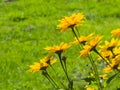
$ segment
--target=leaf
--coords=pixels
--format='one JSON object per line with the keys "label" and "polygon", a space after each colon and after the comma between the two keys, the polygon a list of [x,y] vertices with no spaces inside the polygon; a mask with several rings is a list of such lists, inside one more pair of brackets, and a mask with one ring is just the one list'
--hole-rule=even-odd
{"label": "leaf", "polygon": [[114,79],[112,78],[116,78],[114,77],[119,73],[117,73],[115,74],[109,78],[106,82],[108,84]]}
{"label": "leaf", "polygon": [[83,78],[83,80],[86,80],[84,81],[89,82],[90,85],[92,81],[95,81],[95,78]]}
{"label": "leaf", "polygon": [[118,74],[113,75],[110,80],[108,85],[107,86],[104,90],[120,90],[120,73],[116,73]]}

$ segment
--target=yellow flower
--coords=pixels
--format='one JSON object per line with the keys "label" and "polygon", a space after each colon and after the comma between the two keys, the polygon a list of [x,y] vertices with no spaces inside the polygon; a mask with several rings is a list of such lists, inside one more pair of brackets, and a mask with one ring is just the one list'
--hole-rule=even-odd
{"label": "yellow flower", "polygon": [[120,68],[120,55],[116,55],[118,56],[114,56],[116,57],[112,59],[112,63],[111,66],[114,67],[112,68],[117,70],[120,71],[119,66]]}
{"label": "yellow flower", "polygon": [[120,71],[120,65],[117,67],[118,71]]}
{"label": "yellow flower", "polygon": [[86,46],[83,46],[83,50],[81,51],[80,52],[80,56],[84,57],[85,56],[92,50],[92,47],[88,45],[84,45]]}
{"label": "yellow flower", "polygon": [[62,32],[69,28],[74,28],[75,26],[82,25],[84,21],[85,18],[83,14],[81,13],[77,13],[79,14],[72,14],[72,15],[68,17],[66,16],[60,20],[60,24],[56,26],[59,28],[60,28]]}
{"label": "yellow flower", "polygon": [[[76,37],[75,40],[71,43],[76,44],[80,43],[85,44],[86,41],[90,40],[90,38],[91,38],[93,34],[94,33],[90,34],[87,36],[81,36],[77,39]],[[79,40],[79,41],[78,42],[78,40]]]}
{"label": "yellow flower", "polygon": [[102,36],[95,36],[97,37],[93,37],[95,38],[89,42],[89,45],[93,48],[94,48],[98,45],[102,38]]}
{"label": "yellow flower", "polygon": [[35,61],[33,65],[30,65],[30,69],[27,71],[34,72],[41,70],[40,69],[40,63],[36,62]]}
{"label": "yellow flower", "polygon": [[50,65],[54,64],[56,61],[57,60],[51,60],[52,56],[48,56],[40,60],[40,62],[36,62],[32,65],[30,65],[30,69],[28,71],[32,72],[41,71],[39,70],[44,70]]}
{"label": "yellow flower", "polygon": [[114,48],[114,51],[113,51],[115,55],[120,55],[120,47],[116,48],[118,47]]}
{"label": "yellow flower", "polygon": [[99,75],[99,77],[105,80],[105,79],[109,79],[107,78],[107,74],[102,74],[104,75]]}
{"label": "yellow flower", "polygon": [[109,65],[108,67],[104,68],[104,72],[108,73],[112,71],[112,69]]}
{"label": "yellow flower", "polygon": [[51,54],[50,56],[48,56],[40,60],[41,66],[43,63],[43,66],[46,62],[46,67],[48,63],[48,66],[53,64],[58,60],[51,60],[52,56]]}
{"label": "yellow flower", "polygon": [[86,90],[96,90],[96,89],[89,87],[87,87]]}
{"label": "yellow flower", "polygon": [[48,56],[40,60],[41,63],[45,63],[50,64],[51,59],[50,61],[51,57],[52,59],[52,55],[51,55],[49,56]]}
{"label": "yellow flower", "polygon": [[51,52],[56,52],[54,53],[63,52],[72,45],[68,44],[65,44],[62,42],[59,46],[55,45],[57,46],[49,47],[49,46],[45,48],[47,50]]}
{"label": "yellow flower", "polygon": [[[109,65],[104,69],[105,72],[108,73],[108,72],[111,72],[114,69],[118,70],[118,71],[120,71],[120,55],[117,56],[114,58],[111,61],[110,65]],[[110,66],[111,66],[111,67]]]}
{"label": "yellow flower", "polygon": [[84,57],[85,56],[91,51],[94,50],[99,43],[102,37],[101,36],[97,36],[95,37],[94,38],[94,39],[90,41],[90,42],[83,46],[83,50],[81,51],[80,52],[80,56]]}
{"label": "yellow flower", "polygon": [[120,38],[120,29],[114,29],[116,30],[112,30],[111,33],[115,36],[119,36]]}
{"label": "yellow flower", "polygon": [[88,79],[89,78],[94,78],[94,74],[93,73],[89,73]]}
{"label": "yellow flower", "polygon": [[105,45],[104,46],[100,46],[101,50],[101,51],[105,51],[110,50],[110,51],[114,49],[112,48],[116,48],[115,47],[120,45],[120,44],[119,40],[112,38],[112,40],[110,42],[106,41],[105,40]]}
{"label": "yellow flower", "polygon": [[[100,53],[105,60],[107,60],[108,63],[109,61],[108,60],[112,59],[113,55],[111,51],[103,51],[105,52],[100,51]],[[99,57],[100,60],[103,58]]]}

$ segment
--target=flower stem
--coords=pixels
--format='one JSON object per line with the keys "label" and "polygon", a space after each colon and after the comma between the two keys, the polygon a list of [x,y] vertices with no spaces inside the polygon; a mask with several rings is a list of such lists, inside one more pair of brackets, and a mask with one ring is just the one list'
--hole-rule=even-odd
{"label": "flower stem", "polygon": [[67,69],[65,63],[63,62],[62,61],[61,53],[59,53],[58,56],[59,57],[62,68],[66,76],[69,83],[69,90],[73,90],[73,83],[71,83],[71,81],[68,76],[67,71]]}
{"label": "flower stem", "polygon": [[65,73],[68,80],[69,82],[70,80],[67,73],[64,65],[62,61],[61,54],[58,55],[59,57],[62,68]]}
{"label": "flower stem", "polygon": [[94,62],[92,57],[89,53],[88,57],[90,61],[94,71],[95,77],[97,81],[99,89],[97,90],[102,90],[102,86],[100,82],[99,75],[97,68],[97,67]]}
{"label": "flower stem", "polygon": [[[80,44],[80,41],[73,27],[71,28],[73,33],[77,39],[79,43]],[[81,51],[81,46],[79,45],[80,49]]]}
{"label": "flower stem", "polygon": [[[56,75],[57,77],[57,74],[55,70],[52,66],[53,65],[50,65]],[[67,89],[63,83],[63,82],[60,81],[61,85],[66,89]]]}
{"label": "flower stem", "polygon": [[76,26],[76,30],[78,34],[79,37],[80,35],[80,34],[77,27]]}
{"label": "flower stem", "polygon": [[56,89],[59,89],[59,87],[53,79],[49,74],[46,69],[45,71],[44,69],[43,74],[49,81]]}
{"label": "flower stem", "polygon": [[[95,48],[94,51],[94,52],[98,54],[106,63],[108,65],[112,68],[112,67],[105,59]],[[108,59],[108,61],[109,61],[109,60]]]}

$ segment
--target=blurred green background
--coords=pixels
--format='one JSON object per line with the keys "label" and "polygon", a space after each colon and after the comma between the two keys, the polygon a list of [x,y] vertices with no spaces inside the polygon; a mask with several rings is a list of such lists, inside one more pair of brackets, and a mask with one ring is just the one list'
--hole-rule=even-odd
{"label": "blurred green background", "polygon": [[[29,65],[33,64],[33,62],[40,62],[38,61],[49,53],[43,49],[47,46],[58,45],[59,45],[59,43],[63,41],[65,42],[69,42],[73,40],[73,34],[68,29],[66,32],[62,33],[56,27],[59,23],[58,19],[59,20],[64,16],[69,16],[74,13],[76,13],[83,12],[86,18],[86,20],[83,26],[79,27],[78,28],[81,35],[87,35],[90,33],[94,32],[97,34],[101,35],[105,35],[104,39],[110,39],[111,37],[110,31],[114,29],[120,28],[120,0],[57,0],[4,0],[0,0],[0,90],[54,90],[52,86],[41,74],[41,72],[34,73],[30,73],[26,71],[29,69]],[[67,64],[69,75],[74,79],[75,83],[76,90],[81,90],[83,89],[79,89],[84,87],[86,83],[80,80],[84,75],[83,73],[87,74],[87,69],[89,62],[86,61],[79,58],[79,54],[78,47],[71,47],[65,54],[68,58]],[[54,67],[57,72],[58,77],[61,78],[62,82],[66,82],[62,72],[61,67],[56,67],[60,64],[58,63],[54,65]],[[55,75],[51,69],[49,70],[54,79],[58,80],[57,76]]]}

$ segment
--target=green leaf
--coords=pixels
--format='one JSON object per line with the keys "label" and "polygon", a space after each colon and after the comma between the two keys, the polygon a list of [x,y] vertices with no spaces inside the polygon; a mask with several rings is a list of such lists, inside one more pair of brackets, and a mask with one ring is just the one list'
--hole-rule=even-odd
{"label": "green leaf", "polygon": [[113,75],[110,80],[109,83],[105,89],[106,90],[120,90],[120,73],[116,73],[118,74]]}
{"label": "green leaf", "polygon": [[105,82],[108,84],[114,79],[117,74],[117,73],[113,75]]}

